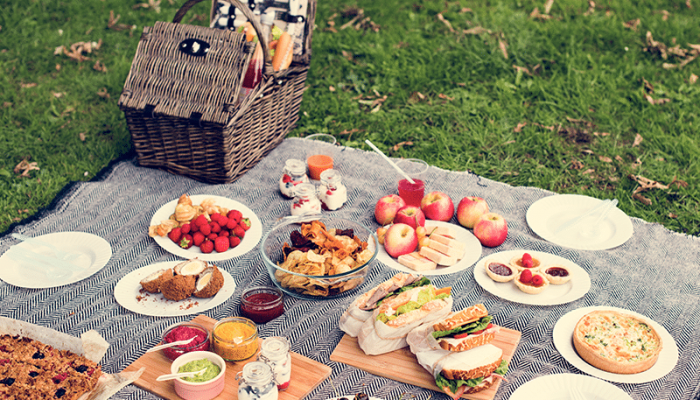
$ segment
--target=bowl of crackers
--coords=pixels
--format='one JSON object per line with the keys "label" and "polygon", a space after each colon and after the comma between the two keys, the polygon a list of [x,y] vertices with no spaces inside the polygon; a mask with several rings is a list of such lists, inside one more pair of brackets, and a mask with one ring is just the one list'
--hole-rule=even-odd
{"label": "bowl of crackers", "polygon": [[363,282],[376,258],[378,250],[378,241],[374,232],[360,224],[351,220],[339,217],[318,216],[291,218],[277,225],[264,235],[261,241],[260,250],[271,279],[275,285],[288,295],[299,298],[316,300],[338,297],[359,287]]}

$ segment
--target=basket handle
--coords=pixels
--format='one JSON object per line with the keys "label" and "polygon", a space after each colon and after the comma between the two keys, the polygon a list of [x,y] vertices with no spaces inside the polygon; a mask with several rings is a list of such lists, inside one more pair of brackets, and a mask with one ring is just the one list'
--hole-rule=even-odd
{"label": "basket handle", "polygon": [[[262,27],[255,17],[253,13],[247,5],[245,5],[238,0],[226,0],[242,12],[252,25],[256,32],[258,38],[262,47],[263,54],[265,58],[265,63],[271,63],[270,56],[268,50],[268,42],[269,38],[262,38]],[[180,23],[185,14],[195,5],[205,0],[187,0],[176,13],[173,19],[173,23]]]}

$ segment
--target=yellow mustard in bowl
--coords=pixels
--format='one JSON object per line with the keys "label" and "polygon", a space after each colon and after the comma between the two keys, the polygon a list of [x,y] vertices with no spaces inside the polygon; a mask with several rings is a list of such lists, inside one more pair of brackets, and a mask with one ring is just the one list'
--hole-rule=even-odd
{"label": "yellow mustard in bowl", "polygon": [[231,317],[223,319],[216,323],[213,330],[213,344],[214,352],[227,361],[239,361],[247,359],[255,355],[258,350],[258,337],[257,328],[254,322],[246,318],[238,317]]}

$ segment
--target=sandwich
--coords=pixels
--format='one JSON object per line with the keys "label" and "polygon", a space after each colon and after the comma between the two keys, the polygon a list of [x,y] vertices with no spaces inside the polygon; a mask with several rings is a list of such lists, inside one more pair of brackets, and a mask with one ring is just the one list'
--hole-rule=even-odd
{"label": "sandwich", "polygon": [[486,344],[466,351],[456,352],[445,350],[435,350],[419,352],[416,356],[419,363],[434,376],[436,385],[444,392],[454,399],[458,399],[465,394],[472,394],[486,389],[493,385],[498,378],[502,379],[507,371],[507,361],[502,358],[502,350],[491,344]]}
{"label": "sandwich", "polygon": [[383,282],[355,299],[345,312],[341,316],[339,325],[340,329],[352,337],[357,336],[363,323],[371,316],[373,311],[379,307],[383,301],[397,295],[402,292],[418,287],[430,284],[430,280],[420,275],[400,273],[395,275],[387,281]]}
{"label": "sandwich", "polygon": [[491,323],[491,318],[483,304],[478,304],[453,313],[429,325],[424,325],[411,331],[407,337],[407,342],[421,365],[427,370],[432,373],[439,388],[455,399],[465,394],[475,393],[489,387],[507,372],[507,362],[502,359],[502,350],[491,344],[500,328]]}
{"label": "sandwich", "polygon": [[424,324],[430,324],[447,316],[450,312],[453,300],[450,287],[438,289],[431,284],[430,284],[405,291],[395,296],[385,299],[367,320],[362,324],[358,337],[358,343],[361,349],[368,355],[383,354],[407,346],[406,338],[410,331]]}

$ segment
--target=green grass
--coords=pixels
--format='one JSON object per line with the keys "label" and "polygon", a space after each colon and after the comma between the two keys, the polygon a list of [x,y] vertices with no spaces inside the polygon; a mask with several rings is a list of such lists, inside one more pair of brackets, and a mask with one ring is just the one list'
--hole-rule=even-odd
{"label": "green grass", "polygon": [[[417,157],[448,170],[467,170],[508,184],[539,187],[562,193],[578,193],[601,198],[619,198],[621,209],[630,215],[661,224],[674,231],[700,236],[699,127],[700,81],[692,83],[691,76],[700,74],[700,57],[680,69],[663,69],[663,63],[680,63],[680,58],[645,51],[647,30],[661,43],[690,50],[689,44],[700,44],[700,4],[690,8],[678,1],[600,1],[590,14],[587,1],[555,0],[547,21],[529,16],[536,6],[543,14],[545,1],[359,1],[320,1],[313,40],[313,56],[299,123],[292,136],[326,132],[336,135],[344,145],[365,148],[364,139],[369,139],[392,156]],[[132,148],[129,133],[117,102],[143,28],[158,20],[170,20],[179,5],[162,1],[160,14],[149,8],[132,8],[138,1],[10,1],[0,16],[0,153],[0,192],[0,231],[45,207],[69,181],[90,179],[108,163]],[[102,39],[102,46],[81,63],[53,52],[57,46]],[[638,185],[629,175],[642,176],[667,185],[675,178],[688,184],[642,192],[653,204],[646,205],[631,196]],[[340,29],[358,8],[379,28],[376,32],[370,27]],[[40,170],[30,172],[30,178],[19,178],[12,169],[25,158],[38,163]],[[121,16],[117,24],[136,25],[136,29],[108,29],[110,10]],[[653,87],[652,99],[670,98],[669,103],[652,105],[646,98],[645,80]],[[208,16],[209,4],[202,3],[184,18]],[[640,18],[637,30],[624,27],[625,22]],[[92,69],[97,59],[107,67],[107,73]],[[486,31],[475,35],[463,31],[480,26]],[[105,99],[97,94],[104,87],[111,97]],[[500,51],[499,42],[506,44],[508,58]],[[453,31],[437,17],[439,13],[451,24]],[[638,134],[644,141],[633,146]],[[518,72],[514,65],[531,72]]]}

